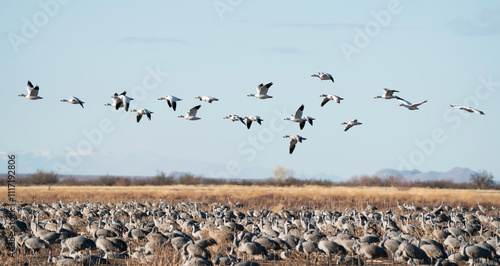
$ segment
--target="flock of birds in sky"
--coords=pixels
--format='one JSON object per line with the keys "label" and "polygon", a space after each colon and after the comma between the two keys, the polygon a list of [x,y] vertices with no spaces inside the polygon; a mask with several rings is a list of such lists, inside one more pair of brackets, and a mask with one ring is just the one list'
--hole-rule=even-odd
{"label": "flock of birds in sky", "polygon": [[[427,100],[416,103],[412,103],[394,94],[400,91],[384,88],[384,93],[380,96],[375,96],[374,99],[397,99],[401,105],[409,110],[419,110],[419,106],[427,102]],[[131,100],[135,100],[126,95],[126,90],[120,94],[115,93],[111,97],[113,103],[106,103],[105,106],[111,106],[118,110],[123,107],[128,113]],[[303,115],[304,105],[301,105],[293,115],[283,119],[298,123],[301,130],[303,129],[307,122],[312,126],[315,118]],[[235,114],[231,114],[222,118],[229,119],[234,122],[239,121],[245,125],[249,130],[253,121],[261,125],[264,120],[259,116],[255,115],[245,116],[240,116]],[[261,83],[257,88],[257,94],[248,94],[247,96],[263,100],[273,98],[273,96],[268,95],[269,90],[273,83],[272,82],[265,84]],[[29,80],[27,84],[28,95],[21,94],[17,95],[32,100],[44,99],[38,95],[39,91],[39,86],[34,86]],[[306,138],[296,134],[292,135],[286,135],[282,138],[290,138],[289,154],[292,154],[297,143],[302,143]],[[202,105],[196,105],[189,110],[185,115],[180,115],[177,117],[192,121],[202,119],[196,116],[198,111]],[[169,107],[176,111],[177,102],[183,100],[172,95],[168,95],[157,99],[166,101]],[[321,107],[330,101],[335,102],[339,104],[344,99],[336,95],[330,94],[322,94],[319,96],[324,98],[321,103]],[[137,112],[136,121],[139,122],[144,115],[150,120],[153,112],[147,109],[130,109],[131,112]],[[484,112],[471,107],[455,105],[450,105],[451,107],[477,114],[484,115]],[[321,80],[328,80],[334,82],[334,79],[330,73],[319,72],[310,76],[317,77]],[[78,104],[83,108],[85,102],[74,96],[69,99],[62,99],[61,102],[67,102],[73,104]],[[362,125],[356,118],[348,122],[342,122],[341,124],[346,126],[344,131],[349,130],[352,126]],[[208,96],[197,96],[194,98],[210,103],[216,101],[220,99]]]}

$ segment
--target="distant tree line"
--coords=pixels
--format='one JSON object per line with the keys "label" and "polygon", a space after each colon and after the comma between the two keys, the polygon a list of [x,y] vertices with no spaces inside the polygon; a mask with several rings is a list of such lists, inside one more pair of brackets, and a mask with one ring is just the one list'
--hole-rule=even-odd
{"label": "distant tree line", "polygon": [[[158,172],[155,176],[143,178],[132,178],[128,177],[107,175],[94,179],[81,180],[73,177],[61,178],[61,176],[53,171],[49,172],[39,170],[35,173],[22,177],[17,177],[15,181],[16,186],[56,185],[67,186],[154,186],[177,185],[237,185],[248,186],[252,185],[261,186],[303,186],[307,185],[330,186],[338,186],[355,187],[359,186],[376,187],[395,187],[401,189],[408,189],[412,187],[437,188],[470,189],[495,189],[500,190],[500,184],[495,184],[493,175],[490,172],[482,171],[476,174],[472,174],[469,182],[457,183],[450,180],[420,181],[410,181],[401,176],[377,177],[379,176],[355,176],[344,182],[337,182],[328,180],[308,179],[299,179],[294,176],[294,172],[281,166],[276,166],[273,172],[273,176],[267,179],[259,180],[245,179],[241,180],[203,177],[189,174],[176,178],[163,172]],[[7,186],[7,176],[4,175],[0,177],[0,186]]]}

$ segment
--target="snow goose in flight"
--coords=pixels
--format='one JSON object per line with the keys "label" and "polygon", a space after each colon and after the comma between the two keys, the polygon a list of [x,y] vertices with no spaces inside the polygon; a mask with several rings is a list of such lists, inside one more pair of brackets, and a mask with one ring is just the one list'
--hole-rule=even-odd
{"label": "snow goose in flight", "polygon": [[318,72],[318,74],[314,74],[310,75],[313,77],[317,77],[321,79],[322,80],[332,80],[330,81],[334,82],[334,79],[331,74],[322,72]]}
{"label": "snow goose in flight", "polygon": [[344,99],[340,97],[335,95],[331,95],[321,94],[320,97],[325,97],[322,102],[321,105],[322,107],[328,102],[331,100],[337,103],[340,103],[341,100],[345,100]]}
{"label": "snow goose in flight", "polygon": [[137,110],[135,109],[130,109],[131,112],[136,112],[137,114],[136,119],[137,117],[137,122],[138,124],[141,119],[143,115],[146,115],[150,121],[151,119],[151,114],[153,114],[153,112],[148,110],[149,109],[141,109]]}
{"label": "snow goose in flight", "polygon": [[292,154],[294,150],[297,143],[298,142],[302,143],[303,140],[305,140],[307,139],[299,135],[286,135],[282,137],[285,138],[290,138],[289,154]]}
{"label": "snow goose in flight", "polygon": [[171,95],[167,95],[166,97],[161,97],[157,99],[160,100],[166,100],[167,103],[169,107],[176,111],[176,102],[178,101],[182,101],[182,99],[176,97]]}
{"label": "snow goose in flight", "polygon": [[470,107],[454,105],[450,105],[451,107],[466,111],[470,113],[476,113],[481,115],[485,115],[485,113],[484,112],[474,108]]}
{"label": "snow goose in flight", "polygon": [[245,126],[246,124],[243,118],[237,115],[231,114],[222,118],[225,119],[229,119],[234,122],[237,121],[241,121]]}
{"label": "snow goose in flight", "polygon": [[284,118],[284,120],[288,120],[290,121],[299,123],[299,128],[302,130],[304,127],[306,122],[309,121],[309,122],[312,126],[312,120],[314,120],[314,118],[310,117],[302,116],[304,108],[304,105],[301,105],[297,110],[294,116],[292,113],[291,117]]}
{"label": "snow goose in flight", "polygon": [[273,84],[272,82],[271,82],[264,85],[263,83],[259,84],[257,88],[256,87],[257,93],[258,94],[249,94],[246,96],[250,97],[254,97],[260,99],[265,99],[272,98],[274,97],[267,94],[269,89]]}
{"label": "snow goose in flight", "polygon": [[407,109],[412,110],[419,110],[418,106],[427,102],[427,100],[417,103],[413,104],[410,102],[401,98],[397,98],[399,99],[397,100],[401,102],[400,106],[406,107]]}
{"label": "snow goose in flight", "polygon": [[[116,92],[115,95],[114,95],[111,97],[113,102],[112,104],[108,103],[105,104],[105,106],[111,106],[118,110],[120,108],[124,107],[123,102],[117,103],[117,99],[118,99]],[[115,96],[116,95],[116,98]]]}
{"label": "snow goose in flight", "polygon": [[358,125],[362,125],[362,123],[358,122],[357,119],[353,119],[355,120],[352,120],[348,122],[344,122],[340,123],[343,125],[347,125],[344,131],[346,131],[352,127]]}
{"label": "snow goose in flight", "polygon": [[252,122],[252,121],[256,121],[260,126],[262,124],[260,123],[264,120],[259,117],[259,116],[252,115],[247,117],[246,116],[242,117],[242,119],[246,119],[246,124],[248,129],[250,129]]}
{"label": "snow goose in flight", "polygon": [[43,99],[42,97],[38,96],[39,91],[39,87],[38,85],[34,87],[32,83],[29,80],[27,83],[27,89],[28,93],[27,95],[23,94],[19,94],[18,96],[28,98],[26,99],[34,100]]}
{"label": "snow goose in flight", "polygon": [[191,108],[188,114],[187,112],[186,115],[180,115],[177,117],[181,118],[185,118],[187,120],[198,120],[202,118],[196,117],[197,110],[198,111],[200,109],[201,105],[197,105],[197,106]]}
{"label": "snow goose in flight", "polygon": [[213,97],[207,96],[196,96],[195,99],[199,99],[201,101],[205,101],[209,103],[212,103],[214,101],[219,101],[219,99]]}
{"label": "snow goose in flight", "polygon": [[392,95],[396,92],[400,92],[397,90],[392,90],[385,88],[383,90],[384,92],[382,96],[377,96],[373,97],[376,99],[380,98],[385,99],[401,99],[400,97]]}
{"label": "snow goose in flight", "polygon": [[115,106],[116,110],[118,110],[120,105],[121,104],[125,105],[124,106],[125,111],[129,112],[128,111],[130,103],[131,100],[135,100],[133,98],[126,96],[126,90],[119,95],[116,93],[110,98],[116,99],[116,103]]}
{"label": "snow goose in flight", "polygon": [[304,121],[305,124],[305,121],[309,122],[309,123],[312,127],[313,123],[313,120],[315,120],[315,118],[308,116],[302,116],[302,118]]}
{"label": "snow goose in flight", "polygon": [[71,98],[69,100],[65,99],[59,100],[62,102],[67,102],[73,104],[80,104],[82,108],[84,108],[83,103],[85,103],[78,98],[73,96],[71,96]]}

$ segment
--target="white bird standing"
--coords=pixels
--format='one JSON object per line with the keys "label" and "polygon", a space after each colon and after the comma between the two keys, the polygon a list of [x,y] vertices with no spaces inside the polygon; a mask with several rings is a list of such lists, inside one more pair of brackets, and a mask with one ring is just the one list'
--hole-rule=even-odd
{"label": "white bird standing", "polygon": [[115,107],[117,111],[119,108],[120,103],[122,103],[124,106],[125,111],[129,112],[128,111],[130,105],[130,101],[135,99],[130,97],[126,96],[126,90],[119,95],[116,93],[110,98],[116,99],[116,102]]}
{"label": "white bird standing", "polygon": [[42,97],[38,96],[39,91],[39,87],[38,85],[34,87],[32,83],[29,80],[27,83],[27,89],[28,93],[27,95],[23,94],[19,94],[18,96],[28,98],[26,99],[34,100],[43,99]]}
{"label": "white bird standing", "polygon": [[474,108],[470,107],[454,105],[450,105],[451,107],[466,111],[470,113],[476,113],[481,115],[485,115],[485,113],[484,112]]}
{"label": "white bird standing", "polygon": [[246,124],[243,118],[237,115],[231,114],[222,118],[225,119],[229,119],[234,122],[237,121],[241,121],[245,126]]}
{"label": "white bird standing", "polygon": [[259,117],[259,116],[252,115],[247,117],[245,116],[241,118],[246,119],[246,124],[248,129],[250,129],[252,122],[252,121],[256,121],[260,126],[262,124],[260,123],[264,120]]}
{"label": "white bird standing", "polygon": [[153,114],[153,112],[148,110],[149,109],[141,109],[137,110],[135,109],[130,109],[131,112],[136,112],[137,114],[136,119],[137,117],[137,122],[138,124],[141,119],[143,115],[146,115],[150,121],[151,119],[151,114]]}
{"label": "white bird standing", "polygon": [[292,154],[294,150],[297,143],[298,142],[302,143],[303,140],[305,140],[307,139],[299,135],[284,135],[283,138],[289,138],[291,139],[289,149],[289,154]]}
{"label": "white bird standing", "polygon": [[85,103],[78,98],[73,96],[71,96],[71,98],[69,100],[65,99],[59,100],[62,102],[67,102],[73,104],[80,104],[82,108],[84,108],[83,103]]}
{"label": "white bird standing", "polygon": [[213,97],[207,96],[196,96],[195,99],[199,99],[201,101],[205,101],[209,103],[212,103],[214,101],[219,101],[219,99]]}
{"label": "white bird standing", "polygon": [[331,74],[322,72],[318,72],[318,74],[314,74],[310,75],[313,77],[317,77],[321,79],[322,80],[332,80],[330,81],[334,82],[334,79]]}
{"label": "white bird standing", "polygon": [[182,101],[182,99],[176,97],[171,95],[167,95],[166,97],[161,97],[157,99],[160,100],[166,100],[167,103],[169,107],[176,111],[176,102],[178,101]]}
{"label": "white bird standing", "polygon": [[406,107],[407,109],[412,110],[419,110],[418,106],[427,102],[427,100],[417,103],[413,104],[410,102],[404,99],[400,98],[397,100],[401,102],[400,106]]}
{"label": "white bird standing", "polygon": [[400,92],[397,90],[392,90],[385,88],[383,90],[384,92],[382,96],[377,96],[373,97],[376,99],[378,98],[387,99],[401,99],[400,97],[392,95],[396,92]]}
{"label": "white bird standing", "polygon": [[325,97],[322,102],[321,105],[322,107],[328,102],[331,100],[339,104],[341,100],[345,100],[344,99],[336,95],[331,95],[321,94],[320,97]]}
{"label": "white bird standing", "polygon": [[254,97],[260,99],[265,99],[272,98],[274,97],[267,94],[269,89],[273,84],[272,82],[271,82],[264,85],[263,83],[259,84],[257,88],[256,87],[257,93],[258,94],[249,94],[246,96],[250,97]]}
{"label": "white bird standing", "polygon": [[346,131],[352,127],[358,125],[362,125],[362,123],[358,122],[357,119],[353,119],[355,120],[352,120],[348,122],[344,122],[340,123],[343,125],[347,125],[344,131]]}
{"label": "white bird standing", "polygon": [[180,115],[177,117],[181,118],[185,118],[187,120],[198,120],[202,118],[196,117],[197,110],[198,111],[201,107],[201,105],[197,105],[197,106],[191,108],[188,114],[187,112],[186,115]]}

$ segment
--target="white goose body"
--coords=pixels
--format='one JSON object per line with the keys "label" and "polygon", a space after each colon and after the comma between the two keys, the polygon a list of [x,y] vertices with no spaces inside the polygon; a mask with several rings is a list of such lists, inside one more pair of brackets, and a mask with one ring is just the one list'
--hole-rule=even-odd
{"label": "white goose body", "polygon": [[65,99],[59,100],[62,102],[67,102],[73,104],[77,104],[81,105],[82,108],[84,108],[83,101],[82,102],[79,98],[72,96],[71,97],[69,100]]}
{"label": "white goose body", "polygon": [[312,126],[313,122],[312,121],[316,119],[308,116],[303,116],[304,105],[301,105],[297,110],[295,114],[296,115],[291,115],[291,117],[284,118],[284,120],[288,120],[290,121],[299,123],[299,128],[302,130],[304,127],[306,122],[309,122]]}
{"label": "white goose body", "polygon": [[284,135],[283,138],[290,138],[289,154],[292,154],[294,150],[297,143],[298,142],[302,143],[303,140],[305,140],[307,139],[299,135]]}
{"label": "white goose body", "polygon": [[339,104],[341,100],[345,100],[344,99],[336,95],[331,95],[333,94],[328,95],[324,94],[321,94],[320,97],[324,97],[324,98],[321,104],[322,107],[328,102],[331,100]]}
{"label": "white goose body", "polygon": [[115,97],[113,96],[111,97],[113,102],[112,104],[108,103],[105,104],[105,106],[111,106],[115,108],[117,111],[120,108],[124,107],[123,102],[120,101],[118,104],[118,97]]}
{"label": "white goose body", "polygon": [[485,115],[485,113],[484,112],[474,108],[470,107],[454,105],[450,105],[451,107],[466,111],[470,113],[476,113],[481,115]]}
{"label": "white goose body", "polygon": [[246,124],[243,118],[237,115],[231,114],[222,118],[225,119],[229,119],[234,122],[237,121],[239,121],[242,122],[245,126]]}
{"label": "white goose body", "polygon": [[267,94],[269,89],[273,84],[272,82],[271,82],[264,85],[263,83],[259,84],[257,88],[256,87],[257,93],[258,94],[249,94],[246,96],[250,97],[254,97],[260,99],[265,99],[272,98],[274,97]]}
{"label": "white goose body", "polygon": [[352,127],[358,125],[362,125],[362,123],[358,122],[357,119],[353,119],[355,120],[352,120],[348,122],[344,122],[340,123],[343,125],[347,125],[344,131],[346,131],[350,129]]}
{"label": "white goose body", "polygon": [[379,96],[375,96],[374,98],[376,99],[380,98],[385,99],[401,99],[400,97],[392,95],[396,92],[400,92],[397,90],[392,90],[385,88],[382,90],[384,91],[383,95]]}
{"label": "white goose body", "polygon": [[110,98],[116,99],[116,102],[115,107],[117,111],[119,108],[120,103],[122,103],[124,106],[125,111],[129,112],[128,111],[130,105],[130,101],[135,99],[130,97],[126,96],[126,90],[119,95],[116,93]]}
{"label": "white goose body", "polygon": [[205,101],[209,103],[212,103],[214,101],[218,101],[220,100],[214,97],[206,96],[196,96],[195,99],[199,99],[201,101]]}
{"label": "white goose body", "polygon": [[419,110],[419,106],[427,102],[427,100],[417,103],[413,104],[410,102],[401,98],[398,98],[398,101],[401,102],[400,106],[402,106],[410,110]]}
{"label": "white goose body", "polygon": [[318,72],[318,74],[314,74],[310,75],[313,77],[317,77],[321,79],[319,80],[332,80],[330,81],[334,82],[334,79],[331,74],[323,72]]}
{"label": "white goose body", "polygon": [[182,118],[183,118],[187,120],[198,120],[202,118],[196,117],[197,112],[201,107],[201,105],[197,105],[197,106],[191,108],[189,112],[184,115],[180,115],[177,117]]}
{"label": "white goose body", "polygon": [[136,118],[138,124],[141,119],[143,115],[146,115],[148,118],[148,120],[151,120],[151,114],[153,114],[153,112],[147,109],[140,109],[138,110],[134,109],[130,109],[131,112],[135,112],[137,113]]}
{"label": "white goose body", "polygon": [[246,116],[242,117],[242,119],[246,119],[246,124],[248,129],[250,129],[252,122],[253,121],[257,122],[260,126],[263,119],[260,118],[260,116],[252,115],[250,116]]}
{"label": "white goose body", "polygon": [[169,107],[176,111],[176,102],[178,101],[182,101],[182,99],[176,97],[171,95],[167,95],[166,97],[161,97],[157,99],[160,100],[166,100],[167,103]]}
{"label": "white goose body", "polygon": [[38,96],[39,90],[39,86],[33,86],[33,85],[29,80],[27,83],[27,89],[28,93],[27,95],[23,94],[19,94],[18,96],[28,98],[26,99],[34,100],[43,99],[42,97]]}

